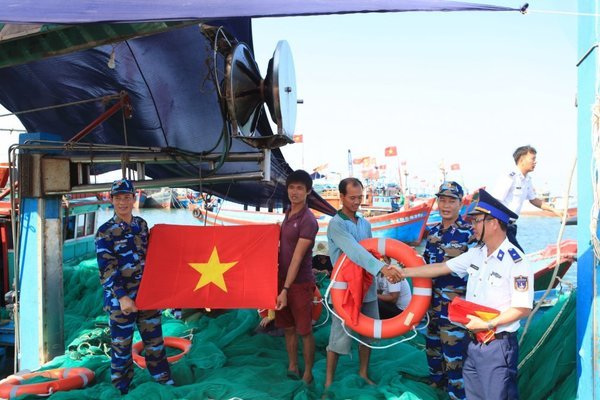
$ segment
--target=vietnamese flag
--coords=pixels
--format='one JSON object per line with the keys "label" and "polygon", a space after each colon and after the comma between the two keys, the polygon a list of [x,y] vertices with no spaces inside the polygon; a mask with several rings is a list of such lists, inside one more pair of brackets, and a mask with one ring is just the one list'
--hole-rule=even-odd
{"label": "vietnamese flag", "polygon": [[293,135],[293,141],[296,143],[303,143],[303,135],[301,134],[296,134],[298,135]]}
{"label": "vietnamese flag", "polygon": [[453,163],[455,164],[451,164],[450,169],[453,171],[460,170],[460,164],[458,163]]}
{"label": "vietnamese flag", "polygon": [[396,146],[390,146],[385,148],[385,156],[388,157],[397,156],[397,150]]}
{"label": "vietnamese flag", "polygon": [[[472,302],[463,299],[459,297],[454,297],[448,308],[448,317],[451,322],[456,324],[465,325],[470,321],[467,317],[467,315],[477,316],[484,321],[488,322],[500,314],[498,310]],[[487,343],[494,339],[495,327],[494,330],[480,331],[475,334],[477,339],[481,343]]]}
{"label": "vietnamese flag", "polygon": [[158,224],[151,229],[146,263],[139,291],[136,300],[136,304],[139,309],[187,308],[261,308],[274,309],[276,304],[279,228],[278,224],[263,224],[232,226],[195,226]]}

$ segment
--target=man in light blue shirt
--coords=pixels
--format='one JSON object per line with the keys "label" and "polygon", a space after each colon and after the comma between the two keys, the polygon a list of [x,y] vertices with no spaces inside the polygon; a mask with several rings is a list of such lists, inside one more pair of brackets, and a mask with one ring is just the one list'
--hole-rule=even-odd
{"label": "man in light blue shirt", "polygon": [[[375,277],[380,270],[389,281],[396,282],[400,279],[399,269],[389,266],[375,257],[358,243],[362,240],[372,237],[371,224],[357,213],[363,198],[363,185],[357,178],[346,178],[339,183],[339,190],[342,207],[332,219],[329,224],[327,233],[329,253],[333,265],[343,252],[348,258]],[[325,390],[332,384],[340,354],[350,354],[352,340],[345,332],[339,319],[335,317],[332,320],[329,342],[327,349],[327,358]],[[379,320],[376,285],[372,284],[364,297],[361,312],[367,316]],[[368,384],[375,384],[368,376],[368,367],[371,349],[367,346],[360,344],[359,349],[359,374]]]}

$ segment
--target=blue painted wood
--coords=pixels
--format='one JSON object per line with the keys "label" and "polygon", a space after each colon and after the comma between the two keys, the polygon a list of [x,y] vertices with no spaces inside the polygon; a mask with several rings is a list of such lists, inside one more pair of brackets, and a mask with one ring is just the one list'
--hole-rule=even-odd
{"label": "blue painted wood", "polygon": [[[577,95],[578,107],[578,207],[578,264],[577,319],[578,381],[578,399],[592,399],[600,395],[599,357],[597,356],[598,338],[594,333],[600,330],[599,315],[593,310],[598,298],[600,283],[600,275],[594,273],[598,266],[590,247],[590,212],[593,202],[591,185],[592,179],[590,168],[592,161],[591,143],[592,121],[592,108],[598,92],[597,82],[600,77],[596,71],[599,49],[595,48],[578,68],[578,91]],[[596,33],[597,19],[583,16],[578,19],[578,53],[581,58],[591,47],[600,40]],[[600,0],[579,0],[578,4],[580,13],[594,13],[600,6]]]}
{"label": "blue painted wood", "polygon": [[21,201],[21,219],[19,265],[20,306],[19,319],[19,343],[23,344],[20,349],[20,369],[34,369],[40,367],[40,353],[42,345],[41,341],[42,335],[41,327],[39,322],[42,318],[40,307],[41,302],[40,295],[40,273],[39,256],[37,251],[41,238],[39,234],[41,229],[38,211],[38,199],[27,198]]}

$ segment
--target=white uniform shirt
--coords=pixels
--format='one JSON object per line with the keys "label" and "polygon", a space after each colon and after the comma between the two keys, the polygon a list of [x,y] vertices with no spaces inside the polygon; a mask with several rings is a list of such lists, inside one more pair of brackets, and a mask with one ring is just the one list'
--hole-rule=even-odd
{"label": "white uniform shirt", "polygon": [[404,311],[408,306],[412,298],[411,289],[409,283],[405,280],[399,282],[394,284],[390,283],[386,278],[380,275],[377,275],[377,288],[381,293],[386,295],[391,293],[400,292],[398,299],[396,301],[396,307]]}
{"label": "white uniform shirt", "polygon": [[[474,247],[467,252],[450,260],[446,261],[447,266],[454,272],[462,277],[468,275],[466,294],[466,300],[485,306],[490,307],[502,312],[512,307],[532,308],[534,293],[534,276],[532,268],[524,258],[523,253],[512,245],[506,238],[498,249],[487,257],[487,247]],[[520,325],[519,320],[507,325],[499,325],[496,330],[498,333],[504,331],[513,332],[517,331]]]}
{"label": "white uniform shirt", "polygon": [[489,193],[497,199],[507,207],[518,215],[519,215],[523,204],[526,200],[531,200],[536,198],[536,194],[532,184],[531,176],[524,176],[518,168],[512,172],[502,177],[491,190]]}

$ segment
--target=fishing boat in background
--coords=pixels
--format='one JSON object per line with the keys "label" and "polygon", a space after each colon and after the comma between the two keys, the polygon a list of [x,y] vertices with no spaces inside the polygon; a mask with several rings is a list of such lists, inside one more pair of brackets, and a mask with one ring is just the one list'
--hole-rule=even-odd
{"label": "fishing boat in background", "polygon": [[134,208],[140,209],[145,207],[145,204],[147,197],[145,190],[141,189],[137,189],[136,192],[136,199],[134,204]]}
{"label": "fishing boat in background", "polygon": [[170,209],[172,204],[172,188],[164,187],[159,189],[147,189],[146,192],[147,197],[143,207],[147,208],[159,208]]}
{"label": "fishing boat in background", "polygon": [[371,223],[373,237],[391,238],[396,239],[408,244],[417,245],[420,243],[424,236],[426,228],[426,223],[429,217],[435,199],[431,198],[423,202],[410,208],[387,214],[371,217],[366,219]]}
{"label": "fishing boat in background", "polygon": [[567,209],[567,216],[566,225],[577,225],[577,207],[571,207]]}
{"label": "fishing boat in background", "polygon": [[[435,199],[430,199],[410,208],[366,218],[371,224],[374,237],[394,238],[409,244],[419,244],[424,235],[426,222]],[[206,226],[221,226],[255,224],[279,223],[283,221],[285,214],[278,212],[266,212],[228,209],[222,208],[217,211],[211,211],[204,209],[201,205],[197,205],[192,208],[192,215],[196,218],[202,220]],[[319,229],[317,236],[318,241],[326,241],[327,227],[330,217],[321,214],[318,219]]]}
{"label": "fishing boat in background", "polygon": [[554,271],[557,266],[557,254],[560,249],[560,260],[558,263],[558,271],[552,287],[556,287],[562,278],[577,259],[577,240],[565,240],[560,243],[560,246],[554,245],[548,245],[545,249],[532,253],[526,255],[527,261],[531,264],[534,271],[534,290],[546,290],[550,284]]}

